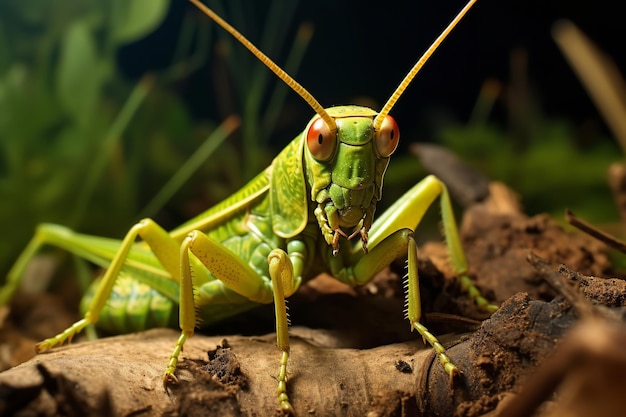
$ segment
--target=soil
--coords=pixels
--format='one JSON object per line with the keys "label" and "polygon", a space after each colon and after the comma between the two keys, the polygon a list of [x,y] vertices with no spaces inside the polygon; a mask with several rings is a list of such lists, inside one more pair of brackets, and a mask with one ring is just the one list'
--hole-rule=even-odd
{"label": "soil", "polygon": [[[612,360],[610,369],[618,369],[626,363],[618,352],[611,356],[611,345],[625,334],[620,310],[626,303],[626,281],[607,277],[613,274],[605,246],[580,233],[565,230],[546,215],[529,217],[521,213],[513,198],[503,196],[503,188],[493,184],[491,198],[466,210],[460,229],[472,276],[484,295],[502,307],[490,317],[476,308],[460,290],[448,265],[446,247],[438,241],[420,246],[420,283],[425,325],[442,341],[452,362],[462,371],[452,382],[439,364],[433,350],[423,344],[403,318],[402,262],[383,272],[371,283],[359,289],[348,288],[323,275],[308,283],[290,299],[291,339],[288,391],[297,416],[454,416],[513,415],[508,408],[519,396],[532,408],[519,415],[529,415],[536,408],[546,416],[562,410],[588,410],[599,404],[611,403],[588,388],[605,355]],[[196,334],[187,342],[177,372],[179,382],[164,389],[161,376],[179,332],[159,328],[136,334],[79,341],[33,358],[34,343],[63,329],[77,319],[74,308],[54,294],[32,296],[18,295],[3,311],[0,335],[0,361],[5,371],[0,374],[0,415],[33,416],[280,416],[275,393],[280,354],[274,343],[272,307],[262,308]],[[569,381],[571,365],[582,357],[592,365],[572,377],[587,396],[552,395],[560,384]],[[574,302],[548,283],[546,269],[562,277],[566,286],[574,285],[583,301]],[[589,325],[588,311],[596,311],[602,305],[610,309],[594,315],[594,329],[611,328],[590,342],[575,329]],[[529,380],[539,372],[548,372],[543,381],[557,381],[534,396],[537,400],[529,403],[525,386],[543,386]],[[545,261],[543,270],[528,262],[530,251]],[[578,347],[567,354],[554,356],[564,346]],[[626,379],[623,374],[613,375],[614,386]],[[586,409],[573,402],[584,398]]]}

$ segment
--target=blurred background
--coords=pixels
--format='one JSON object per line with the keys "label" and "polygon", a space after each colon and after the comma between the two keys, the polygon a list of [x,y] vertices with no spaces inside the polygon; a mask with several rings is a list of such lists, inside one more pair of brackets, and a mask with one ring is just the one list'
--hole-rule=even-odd
{"label": "blurred background", "polygon": [[[152,216],[169,229],[231,194],[271,162],[273,156],[303,129],[313,112],[243,48],[185,0],[0,0],[0,270],[3,275],[41,222],[61,223],[90,234],[119,237],[140,217]],[[616,138],[551,36],[552,24],[561,19],[570,19],[620,68],[626,67],[622,44],[626,31],[613,2],[480,0],[418,75],[392,112],[401,127],[402,145],[386,176],[385,199],[390,202],[425,175],[406,148],[417,141],[443,144],[492,179],[503,181],[520,194],[527,213],[549,212],[559,219],[567,206],[596,224],[618,223],[618,214],[605,177],[608,165],[624,159]],[[379,109],[415,61],[465,3],[461,1],[307,1],[210,0],[205,1],[307,88],[323,105],[364,104]]]}

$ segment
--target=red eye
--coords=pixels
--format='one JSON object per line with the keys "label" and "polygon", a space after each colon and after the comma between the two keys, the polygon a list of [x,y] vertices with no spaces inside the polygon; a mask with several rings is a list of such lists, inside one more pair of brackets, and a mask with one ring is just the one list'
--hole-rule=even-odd
{"label": "red eye", "polygon": [[395,150],[399,142],[400,135],[398,126],[395,120],[391,116],[387,115],[383,121],[380,129],[375,134],[375,140],[376,148],[380,156],[387,157],[391,155]]}
{"label": "red eye", "polygon": [[307,132],[307,146],[313,157],[319,161],[327,161],[333,156],[336,146],[336,138],[337,140],[336,132],[331,132],[325,122],[321,118],[317,118],[310,126]]}

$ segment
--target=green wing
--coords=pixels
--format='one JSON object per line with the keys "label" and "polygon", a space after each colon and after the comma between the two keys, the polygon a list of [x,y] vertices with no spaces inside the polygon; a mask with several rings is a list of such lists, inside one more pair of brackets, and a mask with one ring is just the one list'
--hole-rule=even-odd
{"label": "green wing", "polygon": [[290,238],[301,232],[306,226],[308,219],[306,188],[303,166],[303,150],[304,142],[300,134],[275,158],[271,166],[271,174],[270,201],[272,217],[273,230],[275,234],[283,238]]}
{"label": "green wing", "polygon": [[222,224],[237,214],[253,205],[258,201],[266,196],[269,187],[272,165],[258,175],[242,188],[234,194],[178,227],[169,233],[177,240],[181,240],[190,232],[194,230],[200,230],[206,232]]}
{"label": "green wing", "polygon": [[254,205],[269,192],[273,231],[277,235],[284,238],[293,237],[303,230],[308,220],[308,214],[306,188],[303,167],[303,149],[304,143],[300,134],[276,157],[271,165],[240,190],[231,196],[172,231],[170,235],[180,241],[192,230],[208,231],[224,223],[238,213]]}

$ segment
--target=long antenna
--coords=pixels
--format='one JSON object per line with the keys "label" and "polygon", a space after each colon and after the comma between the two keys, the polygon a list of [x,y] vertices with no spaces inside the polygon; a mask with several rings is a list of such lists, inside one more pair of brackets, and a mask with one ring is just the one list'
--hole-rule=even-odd
{"label": "long antenna", "polygon": [[330,131],[335,131],[337,128],[334,119],[330,116],[316,99],[300,84],[291,77],[266,55],[262,52],[251,42],[233,27],[219,16],[213,11],[198,0],[190,0],[193,4],[235,38],[283,81],[294,91],[302,97],[325,122]]}
{"label": "long antenna", "polygon": [[419,71],[434,52],[448,35],[474,4],[478,0],[470,0],[454,19],[439,36],[417,62],[405,77],[397,88],[388,100],[374,120],[373,125],[375,131],[379,130],[383,121],[391,109]]}

